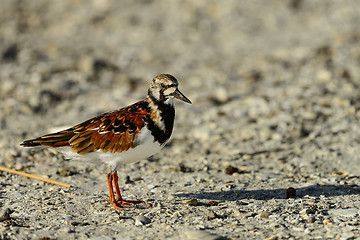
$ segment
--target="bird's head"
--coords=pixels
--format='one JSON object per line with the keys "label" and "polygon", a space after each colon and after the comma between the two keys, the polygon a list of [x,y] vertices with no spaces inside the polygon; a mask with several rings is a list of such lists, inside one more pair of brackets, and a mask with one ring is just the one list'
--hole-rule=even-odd
{"label": "bird's head", "polygon": [[165,103],[172,104],[173,102],[173,98],[176,98],[183,101],[191,104],[191,101],[183,94],[179,91],[178,86],[178,82],[176,78],[169,74],[161,74],[157,76],[151,81],[148,93],[151,98],[156,101],[160,101]]}

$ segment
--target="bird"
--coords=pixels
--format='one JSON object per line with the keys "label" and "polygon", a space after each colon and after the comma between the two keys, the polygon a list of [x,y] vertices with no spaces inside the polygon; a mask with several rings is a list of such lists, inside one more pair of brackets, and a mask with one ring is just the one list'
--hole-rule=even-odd
{"label": "bird", "polygon": [[106,176],[109,192],[109,200],[112,206],[116,209],[123,209],[126,205],[130,205],[141,201],[132,201],[123,199],[119,188],[117,171],[120,170],[122,165],[139,161],[147,158],[159,152],[169,140],[173,130],[175,114],[174,98],[178,99],[190,104],[192,103],[178,88],[178,82],[176,78],[169,74],[161,74],[153,78],[148,89],[148,93],[146,98],[126,107],[99,115],[72,127],[58,132],[48,134],[32,139],[23,141],[20,145],[26,147],[46,146],[56,148],[67,158],[89,161],[102,162],[109,165],[110,169]]}

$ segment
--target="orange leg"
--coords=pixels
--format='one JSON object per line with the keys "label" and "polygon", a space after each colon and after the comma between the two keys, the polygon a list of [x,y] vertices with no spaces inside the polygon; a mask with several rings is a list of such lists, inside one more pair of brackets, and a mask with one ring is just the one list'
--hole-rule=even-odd
{"label": "orange leg", "polygon": [[119,188],[118,182],[118,178],[117,171],[115,171],[113,175],[113,181],[115,189],[115,190],[117,197],[117,202],[120,202],[122,204],[130,204],[128,205],[133,204],[140,203],[140,201],[128,200],[124,200],[121,195],[121,192]]}
{"label": "orange leg", "polygon": [[119,209],[119,210],[123,209],[121,205],[122,204],[118,204],[115,199],[112,183],[113,176],[110,171],[107,175],[106,178],[107,176],[107,180],[109,191],[110,198],[109,200],[111,204],[115,209]]}
{"label": "orange leg", "polygon": [[118,202],[122,202],[123,200],[121,194],[121,192],[119,188],[118,182],[118,178],[117,171],[115,171],[113,175],[113,182],[115,189],[115,191],[117,196],[117,200]]}
{"label": "orange leg", "polygon": [[[121,192],[119,188],[118,182],[118,178],[117,171],[114,171],[114,173],[111,173],[111,170],[107,175],[107,180],[109,189],[110,201],[110,202],[115,209],[123,209],[123,205],[136,203],[140,203],[140,201],[132,201],[124,200],[121,195]],[[117,197],[116,201],[115,198],[113,188],[113,183]]]}

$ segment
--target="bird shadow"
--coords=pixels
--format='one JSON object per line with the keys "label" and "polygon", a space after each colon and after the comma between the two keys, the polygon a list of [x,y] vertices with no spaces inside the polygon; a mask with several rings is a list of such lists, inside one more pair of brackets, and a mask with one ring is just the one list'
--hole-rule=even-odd
{"label": "bird shadow", "polygon": [[[237,190],[221,191],[211,192],[189,193],[178,193],[173,195],[176,197],[192,198],[201,199],[211,200],[226,201],[233,201],[245,199],[267,200],[274,199],[286,199],[287,197],[285,188],[279,188],[277,189],[270,189],[248,190]],[[308,195],[309,196],[319,197],[319,196],[323,195],[327,197],[360,194],[360,187],[357,185],[314,185],[300,188],[296,188],[296,198],[301,198]]]}

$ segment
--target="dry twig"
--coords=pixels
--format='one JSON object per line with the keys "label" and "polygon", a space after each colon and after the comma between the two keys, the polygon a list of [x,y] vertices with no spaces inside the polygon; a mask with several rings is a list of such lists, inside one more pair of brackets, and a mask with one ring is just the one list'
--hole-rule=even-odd
{"label": "dry twig", "polygon": [[48,179],[40,177],[30,174],[29,174],[14,170],[1,166],[0,165],[0,170],[23,176],[39,180],[50,183],[66,187],[70,188],[72,186],[67,184],[66,184],[55,181]]}

